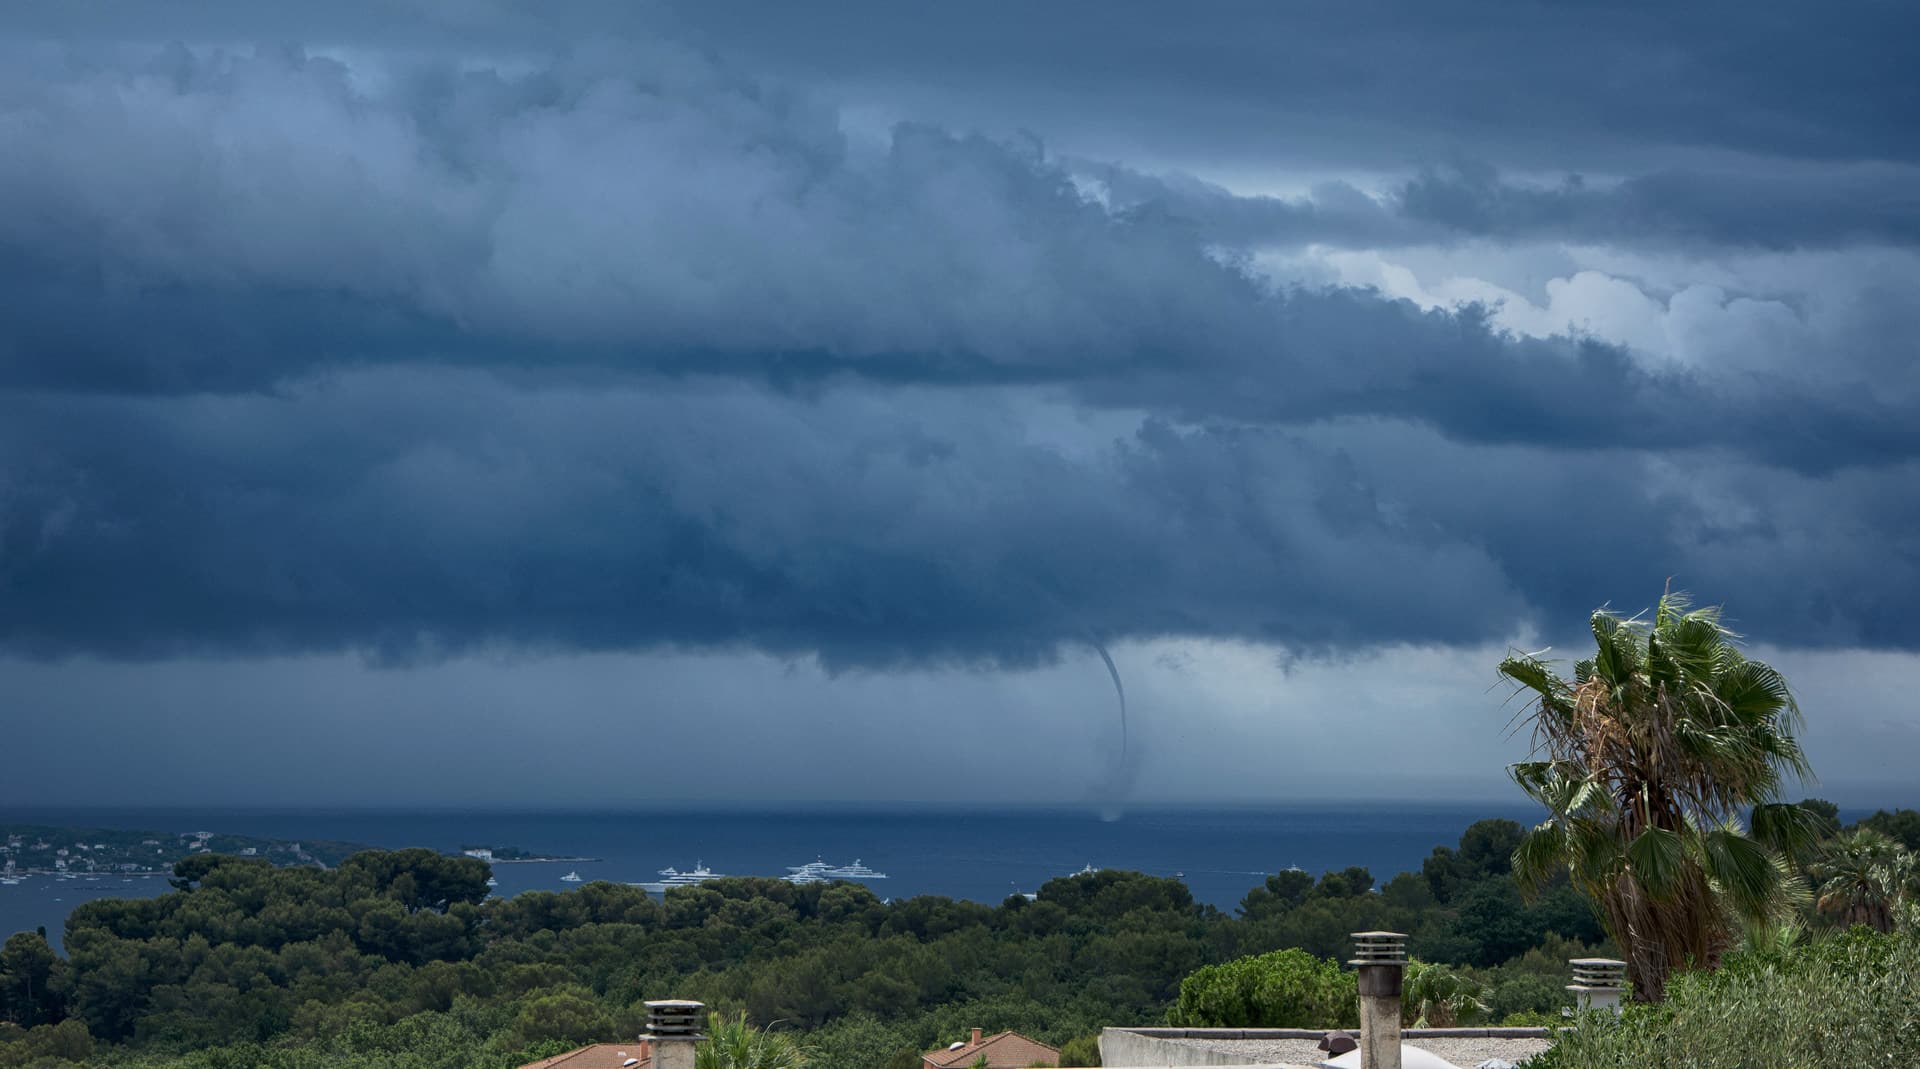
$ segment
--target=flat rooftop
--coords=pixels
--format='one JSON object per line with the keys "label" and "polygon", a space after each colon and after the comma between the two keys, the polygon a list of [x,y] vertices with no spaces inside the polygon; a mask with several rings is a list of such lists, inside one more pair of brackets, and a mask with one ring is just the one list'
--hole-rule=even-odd
{"label": "flat rooftop", "polygon": [[[1312,1067],[1329,1056],[1316,1046],[1329,1029],[1250,1029],[1106,1028],[1101,1035],[1102,1065],[1132,1069],[1157,1069],[1161,1067],[1234,1066]],[[1470,1069],[1492,1058],[1518,1065],[1551,1046],[1551,1032],[1544,1028],[1408,1028],[1403,1031],[1403,1046],[1420,1048],[1461,1069]],[[1356,1036],[1358,1029],[1345,1029]]]}

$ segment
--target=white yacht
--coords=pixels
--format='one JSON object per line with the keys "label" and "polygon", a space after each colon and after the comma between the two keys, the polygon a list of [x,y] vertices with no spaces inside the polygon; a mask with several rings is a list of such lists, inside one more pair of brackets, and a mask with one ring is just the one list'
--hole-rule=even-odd
{"label": "white yacht", "polygon": [[682,872],[670,866],[658,871],[663,880],[634,884],[651,893],[662,894],[669,888],[683,886],[694,886],[709,880],[724,878],[724,874],[717,873],[706,867],[703,862],[696,862],[696,867],[692,870]]}
{"label": "white yacht", "polygon": [[818,858],[813,862],[788,869],[789,875],[781,878],[788,882],[798,884],[826,883],[836,880],[848,880],[857,881],[888,878],[886,874],[866,866],[858,859],[850,865],[837,866],[831,865]]}
{"label": "white yacht", "polygon": [[491,876],[485,881],[485,885],[490,888],[498,886],[498,880],[494,877]]}
{"label": "white yacht", "polygon": [[564,882],[581,882],[583,878],[579,875],[577,871],[571,871],[560,878]]}
{"label": "white yacht", "polygon": [[831,882],[835,877],[831,874],[834,867],[817,858],[816,860],[797,867],[788,867],[789,875],[781,878],[795,885]]}

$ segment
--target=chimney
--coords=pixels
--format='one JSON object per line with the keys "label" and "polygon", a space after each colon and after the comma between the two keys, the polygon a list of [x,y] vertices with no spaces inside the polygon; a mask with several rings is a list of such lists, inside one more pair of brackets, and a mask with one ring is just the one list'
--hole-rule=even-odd
{"label": "chimney", "polygon": [[1608,1010],[1616,1015],[1620,1014],[1620,998],[1626,987],[1626,963],[1620,960],[1597,958],[1582,958],[1569,960],[1573,975],[1573,983],[1566,988],[1573,993],[1577,1011]]}
{"label": "chimney", "polygon": [[701,1002],[680,1000],[659,1000],[645,1002],[648,1012],[648,1032],[641,1037],[651,1043],[654,1069],[695,1069],[695,1044],[707,1038],[700,1032],[705,1007]]}
{"label": "chimney", "polygon": [[1356,957],[1349,963],[1357,967],[1361,1034],[1359,1040],[1362,1069],[1402,1069],[1401,992],[1406,961],[1406,934],[1373,931],[1353,933]]}
{"label": "chimney", "polygon": [[971,1036],[970,1045],[978,1045],[982,1039],[982,1028],[975,1027],[971,1029]]}

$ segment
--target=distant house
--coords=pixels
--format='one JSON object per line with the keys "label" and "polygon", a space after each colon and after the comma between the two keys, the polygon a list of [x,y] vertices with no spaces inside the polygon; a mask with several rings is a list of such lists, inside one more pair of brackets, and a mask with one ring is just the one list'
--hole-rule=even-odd
{"label": "distant house", "polygon": [[984,1057],[988,1069],[1022,1069],[1034,1065],[1059,1066],[1058,1049],[1011,1031],[1007,1031],[983,1038],[982,1029],[974,1028],[969,1041],[923,1055],[922,1069],[968,1069]]}
{"label": "distant house", "polygon": [[650,1044],[642,1039],[632,1043],[616,1044],[611,1043],[588,1045],[566,1053],[524,1065],[520,1069],[641,1069],[650,1065],[651,1059]]}
{"label": "distant house", "polygon": [[467,848],[462,850],[463,855],[469,857],[489,861],[493,859],[493,851],[489,848]]}

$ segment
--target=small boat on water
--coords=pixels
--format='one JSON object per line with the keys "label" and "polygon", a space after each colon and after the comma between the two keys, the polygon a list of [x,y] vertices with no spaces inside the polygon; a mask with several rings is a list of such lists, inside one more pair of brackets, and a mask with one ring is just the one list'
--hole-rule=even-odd
{"label": "small boat on water", "polygon": [[[581,882],[583,878],[579,875],[577,871],[571,871],[560,878],[564,882]],[[490,879],[489,884],[494,883]]]}
{"label": "small boat on water", "polygon": [[497,878],[490,876],[485,882],[486,887],[498,887],[498,882]]}

